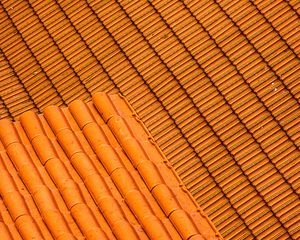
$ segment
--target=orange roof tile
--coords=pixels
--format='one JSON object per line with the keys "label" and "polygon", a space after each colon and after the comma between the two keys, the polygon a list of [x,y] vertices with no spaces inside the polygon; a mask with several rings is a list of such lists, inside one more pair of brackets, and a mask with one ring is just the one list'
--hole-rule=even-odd
{"label": "orange roof tile", "polygon": [[47,1],[1,0],[0,5],[0,118],[18,119],[21,114],[29,110],[42,112],[48,105],[65,106],[75,99],[89,100],[94,92],[120,93],[126,97],[197,202],[208,215],[225,239],[300,239],[300,233],[300,132],[300,59],[300,0],[139,0],[100,0],[51,0]]}
{"label": "orange roof tile", "polygon": [[38,115],[31,111],[22,114],[19,121],[15,122],[6,119],[0,121],[0,170],[1,222],[0,233],[1,239],[68,239],[162,239],[222,239],[222,238],[179,179],[147,130],[124,100],[116,95],[109,96],[103,93],[99,93],[93,96],[93,102],[86,104],[78,100],[70,104],[69,108],[60,108],[54,105],[46,108],[43,115]]}

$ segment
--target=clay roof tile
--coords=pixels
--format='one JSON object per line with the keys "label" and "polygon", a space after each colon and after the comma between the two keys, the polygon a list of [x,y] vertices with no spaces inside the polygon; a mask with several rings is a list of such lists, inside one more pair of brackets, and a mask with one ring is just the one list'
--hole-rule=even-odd
{"label": "clay roof tile", "polygon": [[[35,226],[39,234],[47,234],[34,223],[34,217],[31,222],[27,218],[32,216],[27,206],[27,200],[22,197],[16,184],[16,177],[21,178],[38,209],[40,215],[55,239],[69,239],[78,237],[60,209],[67,208],[71,218],[80,230],[80,234],[88,239],[108,239],[111,233],[118,239],[138,239],[147,236],[151,239],[176,239],[180,236],[185,239],[202,235],[201,224],[205,227],[209,237],[217,237],[218,233],[206,216],[199,214],[198,207],[187,191],[181,188],[183,185],[176,174],[166,165],[167,161],[154,143],[148,142],[151,137],[139,121],[135,120],[135,114],[127,114],[119,115],[118,106],[113,104],[109,99],[122,103],[124,108],[130,109],[126,102],[120,97],[109,97],[104,94],[97,94],[95,103],[97,110],[101,109],[100,105],[110,103],[104,107],[110,114],[103,114],[108,118],[106,127],[98,123],[95,116],[97,112],[90,113],[91,106],[79,101],[71,104],[70,111],[56,107],[47,108],[44,115],[46,122],[44,122],[43,117],[32,112],[26,113],[20,117],[21,125],[7,121],[1,121],[6,128],[0,127],[0,139],[4,146],[5,150],[15,167],[12,171],[16,171],[18,175],[10,175],[4,165],[0,165],[2,170],[1,175],[0,194],[22,237],[35,236],[25,232],[21,222]],[[88,152],[83,148],[87,143],[92,150]],[[22,135],[22,141],[17,131],[25,131],[26,135]],[[157,160],[152,159],[151,151],[156,153]],[[167,185],[171,178],[167,176],[173,176],[173,184]],[[105,229],[102,225],[109,225],[110,232]],[[104,215],[102,220],[97,218],[98,214]],[[92,211],[92,207],[98,209],[98,213]],[[88,197],[94,200],[87,203]],[[145,151],[146,146],[151,147]],[[124,152],[119,152],[122,147]],[[59,191],[59,196],[54,191]],[[39,161],[33,160],[37,157]],[[79,128],[73,125],[78,124]],[[45,130],[47,126],[51,127]]]}
{"label": "clay roof tile", "polygon": [[[57,195],[65,179],[74,179],[92,208],[97,209],[91,193],[98,195],[97,189],[88,190],[82,185],[87,177],[111,187],[114,183],[111,176],[126,169],[154,207],[153,191],[157,188],[157,198],[165,183],[179,199],[187,188],[195,199],[187,199],[201,206],[226,239],[300,239],[299,167],[300,155],[300,110],[299,106],[300,90],[299,72],[300,40],[300,5],[298,0],[250,1],[177,0],[119,1],[46,1],[5,0],[0,3],[0,117],[17,121],[13,124],[6,120],[0,123],[0,153],[7,169],[19,189],[23,188],[21,178],[26,179],[25,193],[36,188],[26,180],[33,176],[40,178]],[[21,239],[19,232],[28,239],[32,237],[23,226],[36,222],[46,240],[54,237],[39,217],[32,219],[26,215],[17,219],[18,230],[0,200],[4,225],[14,239]],[[140,240],[148,238],[133,213],[123,206],[122,210],[126,217],[117,221],[127,226]],[[162,219],[161,215],[173,211],[177,205],[154,211],[160,218],[152,221],[166,226],[173,239],[181,239],[169,219]],[[110,225],[104,220],[99,222],[110,240],[117,236],[125,238],[126,232],[118,224]],[[58,239],[68,239],[75,234],[81,237],[82,233],[65,206],[61,211],[69,219],[71,231],[60,234]],[[115,187],[110,189],[119,204],[123,204],[119,190]],[[91,233],[99,228],[81,226],[91,239],[96,236]],[[191,239],[210,239],[201,230],[201,236],[186,234]],[[24,155],[24,166],[20,166],[22,158],[14,155],[14,150]],[[189,212],[195,208],[189,206],[176,199]],[[37,209],[31,200],[28,205],[36,213]],[[17,177],[14,169],[22,169],[21,177]],[[56,170],[61,170],[64,179],[59,179]],[[94,210],[96,219],[104,217]],[[49,105],[56,105],[40,115]],[[86,207],[78,204],[77,208],[85,211]],[[151,225],[143,226],[151,233]],[[174,169],[181,179],[172,173]]]}

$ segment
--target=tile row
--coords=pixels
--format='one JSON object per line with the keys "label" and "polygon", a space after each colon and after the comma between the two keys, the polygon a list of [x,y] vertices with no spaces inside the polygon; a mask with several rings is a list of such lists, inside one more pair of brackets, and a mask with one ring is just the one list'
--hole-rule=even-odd
{"label": "tile row", "polygon": [[[74,101],[68,109],[62,110],[54,106],[46,108],[43,116],[39,116],[32,112],[23,113],[17,125],[8,120],[0,120],[0,136],[3,154],[7,153],[13,164],[18,175],[13,176],[3,165],[0,193],[15,225],[23,239],[44,238],[46,234],[39,227],[29,211],[28,206],[19,190],[15,185],[19,177],[24,183],[51,235],[54,239],[74,239],[80,235],[84,236],[88,239],[111,239],[102,227],[92,207],[86,200],[85,192],[87,191],[117,239],[147,239],[146,235],[151,239],[217,239],[221,238],[212,224],[183,186],[180,180],[172,170],[167,166],[168,162],[155,144],[144,126],[137,122],[130,109],[122,99],[116,96],[113,101],[105,94],[96,94],[93,98],[94,105],[87,105],[81,101]],[[81,233],[74,234],[74,230],[68,225],[69,221],[60,209],[66,208]],[[113,192],[114,187],[128,208],[121,207]],[[59,201],[53,191],[58,191],[63,201]],[[121,146],[126,155],[121,156],[118,150]],[[139,231],[132,221],[140,224]],[[48,175],[51,179],[51,185],[46,179]],[[28,231],[24,226],[30,229],[36,229],[36,231]],[[74,169],[79,178],[73,176]],[[95,157],[100,160],[96,166]],[[97,112],[103,116],[103,121]],[[128,215],[128,209],[133,213]],[[35,154],[30,152],[31,147]],[[109,177],[111,182],[106,182]]]}
{"label": "tile row", "polygon": [[[127,97],[189,189],[221,230],[225,237],[240,239],[275,236],[279,239],[288,235],[297,239],[300,230],[293,222],[297,216],[298,202],[294,195],[299,193],[299,135],[297,130],[299,126],[299,62],[298,58],[299,42],[297,31],[299,15],[296,1],[275,1],[274,6],[278,11],[261,1],[165,1],[137,1],[87,2],[79,1],[50,1],[48,6],[39,1],[32,3],[4,1],[1,5],[1,35],[6,35],[0,44],[6,60],[5,65],[14,71],[16,86],[22,85],[14,93],[25,89],[33,103],[24,103],[25,96],[10,103],[7,96],[2,99],[4,109],[11,109],[11,117],[15,118],[20,113],[30,108],[42,110],[49,104],[63,105],[75,98],[86,100],[90,98],[90,93],[101,90],[109,92],[120,92]],[[253,219],[264,215],[269,216],[265,223],[274,225],[268,230],[261,227],[265,225],[252,224]],[[252,198],[260,207],[256,213],[253,206],[246,209],[234,200],[247,201]],[[231,192],[235,187],[244,186],[249,192]],[[286,195],[287,205],[277,201]],[[232,174],[231,182],[225,181]],[[279,189],[273,193],[267,189]],[[232,216],[230,220],[226,220],[226,215]],[[10,116],[8,111],[2,116]]]}

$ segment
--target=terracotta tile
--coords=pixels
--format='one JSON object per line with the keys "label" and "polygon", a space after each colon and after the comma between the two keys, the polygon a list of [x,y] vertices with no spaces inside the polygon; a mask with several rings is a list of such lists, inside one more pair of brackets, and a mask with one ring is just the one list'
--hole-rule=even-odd
{"label": "terracotta tile", "polygon": [[147,186],[150,192],[152,192],[153,189],[160,184],[164,183],[162,177],[157,169],[157,168],[152,162],[148,161],[143,161],[137,166],[137,170],[138,170]]}
{"label": "terracotta tile", "polygon": [[[98,93],[93,96],[93,101],[98,110],[105,121],[106,122],[108,122],[110,118],[116,115],[117,115],[117,111],[111,101],[107,94],[103,93]],[[101,105],[101,109],[100,107]]]}
{"label": "terracotta tile", "polygon": [[76,204],[75,206],[71,208],[72,215],[73,215],[76,220],[77,224],[82,227],[81,228],[83,233],[86,237],[88,239],[108,239],[107,235],[105,234],[98,224],[90,209],[85,206],[87,205],[83,204]]}
{"label": "terracotta tile", "polygon": [[146,215],[148,216],[144,216],[144,227],[147,232],[148,232],[148,236],[152,239],[171,239],[171,236],[163,230],[163,226],[159,219],[156,217],[152,215]]}
{"label": "terracotta tile", "polygon": [[[163,1],[54,1],[50,0],[46,4],[41,1],[29,2],[4,1],[0,6],[0,118],[17,120],[12,129],[9,122],[0,122],[0,149],[8,170],[19,187],[19,180],[14,169],[22,170],[21,176],[30,179],[35,176],[56,193],[53,198],[59,202],[58,206],[70,220],[71,232],[80,240],[83,236],[60,195],[57,186],[62,186],[65,177],[60,179],[55,171],[68,172],[75,183],[83,184],[85,177],[96,172],[102,177],[110,179],[114,172],[126,170],[139,187],[143,188],[148,198],[157,186],[166,184],[182,206],[186,195],[180,186],[182,181],[212,220],[226,239],[255,239],[259,238],[298,239],[300,229],[296,227],[299,214],[299,152],[300,140],[298,131],[300,122],[299,97],[299,54],[300,49],[299,22],[300,4],[296,0],[256,1],[169,0]],[[140,239],[148,239],[134,215],[129,216]],[[180,238],[167,217],[160,219],[174,239]],[[258,195],[254,202],[263,207],[257,211],[254,204],[243,206],[254,193]],[[182,180],[174,177],[161,150]],[[155,213],[160,215],[156,201],[152,196],[150,202]],[[4,222],[15,239],[13,223],[8,224],[4,216]],[[47,110],[37,118],[34,113],[43,111],[48,105],[57,105]],[[122,198],[116,185],[111,181],[115,188],[112,192],[118,195],[118,202]],[[120,236],[125,235],[122,229],[114,225],[114,230]],[[131,107],[119,95],[109,96],[98,91],[125,96]],[[193,212],[195,201],[184,210]],[[75,100],[69,108],[57,109]],[[90,100],[93,92],[94,104],[81,102]],[[49,233],[45,234],[42,229],[43,238],[52,239]],[[109,228],[104,219],[99,225]],[[84,186],[85,198],[91,197]],[[46,229],[44,225],[38,220],[39,228]],[[59,239],[68,238],[68,234],[62,234]],[[200,239],[196,233],[189,239]],[[194,221],[207,222],[205,217]],[[24,154],[24,160],[14,153]],[[265,221],[259,222],[265,216],[271,216]],[[112,235],[109,231],[104,231],[110,239]],[[30,189],[34,188],[35,182],[30,182]],[[115,180],[122,186],[115,172]],[[147,127],[140,123],[137,114]],[[82,225],[86,234],[90,231]],[[11,161],[5,154],[10,152]],[[159,147],[152,142],[153,137]],[[282,199],[277,202],[269,199]],[[21,114],[29,110],[34,112]]]}
{"label": "terracotta tile", "polygon": [[80,143],[75,136],[73,132],[69,129],[63,129],[65,130],[61,130],[57,135],[58,141],[64,150],[67,156],[70,158],[75,154],[81,152],[82,152],[82,147]]}
{"label": "terracotta tile", "polygon": [[[190,218],[187,214],[187,213],[180,209],[173,211],[170,216],[170,220],[171,220],[173,224],[177,226],[177,230],[181,233],[181,235],[184,239],[188,239],[189,238],[197,233],[196,226],[192,224],[192,222]],[[187,227],[184,226],[189,226]]]}
{"label": "terracotta tile", "polygon": [[[131,146],[134,146],[130,148],[130,147],[125,146],[125,150],[129,156],[130,157],[135,156],[136,158],[136,153],[131,153],[131,150],[127,150],[130,149],[139,149],[140,147],[137,143]],[[164,207],[163,202],[159,196],[154,194],[154,195],[156,199],[161,205],[162,209],[166,211],[167,217],[170,213],[166,208],[168,204]],[[114,134],[118,136],[117,138],[120,139],[122,145],[122,141],[123,139],[119,136],[117,135],[119,133],[113,130],[117,129],[122,129],[120,128],[113,128],[112,130],[116,133]],[[158,172],[158,170],[154,168],[150,168],[150,172],[153,171],[152,175],[155,176],[155,172]],[[145,154],[142,158],[146,159],[143,161],[151,163],[146,155]],[[145,181],[145,178],[139,169],[139,166],[142,165],[143,162],[137,165],[137,168],[144,179]],[[126,133],[122,132],[123,136],[128,138],[130,133],[124,134]],[[161,177],[159,177],[160,175],[152,180],[157,179],[159,180],[157,181],[161,181]],[[115,120],[114,119],[114,117],[112,117],[109,121]],[[161,195],[165,197],[165,194]],[[174,198],[175,202],[177,201]],[[146,173],[147,175],[147,172],[143,172]],[[170,199],[170,197],[167,198]],[[176,206],[179,207],[179,205]],[[100,108],[99,106],[98,109]],[[126,124],[125,127],[126,129]],[[173,210],[168,210],[171,211]],[[140,150],[139,152],[141,152]],[[143,169],[142,167],[141,169]],[[176,207],[175,208],[176,210]]]}
{"label": "terracotta tile", "polygon": [[161,207],[167,216],[170,217],[171,213],[176,210],[181,208],[181,207],[175,197],[170,190],[165,184],[159,184],[161,185],[157,185],[152,191],[153,194],[155,198],[159,203]]}
{"label": "terracotta tile", "polygon": [[[19,232],[23,239],[38,238],[42,238],[42,236],[38,228],[34,225],[34,221],[31,216],[26,215],[22,215],[24,216],[20,216],[16,221],[15,224]],[[28,229],[31,229],[29,232]]]}
{"label": "terracotta tile", "polygon": [[[46,119],[51,128],[55,135],[59,133],[61,131],[65,129],[70,129],[70,126],[67,121],[65,117],[61,112],[61,111],[58,107],[54,106],[51,106],[44,110],[44,116]],[[53,122],[57,122],[58,123],[54,125]]]}
{"label": "terracotta tile", "polygon": [[[17,189],[17,188],[12,178],[1,163],[1,182],[0,191],[3,201],[9,212],[16,227],[20,233],[23,238],[28,239],[34,237],[41,238],[43,237],[40,231],[29,212],[29,210],[26,204],[24,199]],[[9,234],[4,225],[3,231],[7,235]],[[30,231],[22,226],[28,226],[31,231]],[[11,237],[7,239],[12,239]]]}
{"label": "terracotta tile", "polygon": [[[131,118],[124,121],[117,110],[109,120],[105,129],[96,120],[97,110],[92,115],[88,107],[82,102],[78,101],[71,105],[70,110],[51,107],[45,110],[45,120],[31,111],[20,116],[20,122],[13,123],[2,119],[3,124],[0,130],[0,138],[3,146],[14,166],[10,171],[16,171],[30,192],[26,196],[32,198],[39,211],[40,215],[54,238],[59,239],[72,239],[80,236],[70,224],[69,217],[60,212],[63,209],[68,209],[71,216],[83,236],[89,239],[108,238],[112,232],[117,239],[147,239],[146,235],[152,239],[179,239],[179,235],[185,239],[205,233],[197,232],[203,225],[212,229],[207,231],[218,233],[212,226],[206,224],[204,218],[197,213],[197,205],[189,195],[187,191],[179,193],[173,186],[183,186],[179,179],[170,168],[165,166],[167,161],[154,143],[145,144],[149,139],[153,141],[146,129],[138,120],[133,119],[125,102],[119,97],[112,97],[111,107],[116,109],[115,104],[121,103],[127,114],[121,111],[122,116]],[[30,211],[14,183],[14,174],[11,178],[8,172],[4,171],[0,176],[4,184],[0,185],[0,192],[16,226],[23,238],[27,240],[27,233],[23,228],[27,224],[34,224]],[[92,210],[93,205],[105,217],[100,220]],[[156,157],[162,165],[157,165],[148,158]],[[147,154],[144,149],[148,147],[157,154]],[[35,225],[36,230],[44,235],[43,230],[39,225]],[[89,146],[88,155],[80,142]],[[102,228],[107,222],[111,232]],[[87,195],[95,201],[87,203]],[[130,160],[121,151],[122,145]],[[133,136],[138,136],[137,131],[141,132],[137,141]],[[61,199],[57,198],[56,192],[60,193]],[[190,212],[195,217],[190,217],[186,211]],[[179,218],[172,216],[175,211]],[[111,98],[102,94],[106,100]],[[95,105],[100,109],[98,100]],[[195,225],[194,220],[201,220]],[[186,206],[182,209],[183,201]],[[178,209],[183,211],[177,214]],[[115,193],[120,195],[117,199]],[[78,124],[80,128],[73,125]],[[124,201],[124,205],[119,202]],[[79,178],[75,177],[78,173]]]}
{"label": "terracotta tile", "polygon": [[119,168],[112,172],[111,177],[116,186],[120,189],[119,190],[124,197],[126,197],[128,192],[135,190],[137,190],[137,186],[132,177],[131,177],[129,172],[123,167],[124,168]]}
{"label": "terracotta tile", "polygon": [[1,235],[4,240],[9,240],[13,239],[9,231],[6,226],[5,226],[3,222],[1,222],[0,227],[0,231]]}
{"label": "terracotta tile", "polygon": [[101,156],[102,163],[109,175],[111,175],[113,171],[119,168],[123,167],[123,165],[118,158],[117,154],[116,153],[113,148],[109,145],[106,138],[104,134],[101,130],[98,125],[94,123],[95,124],[90,124],[86,126],[83,130],[83,132],[85,136],[88,140],[96,154],[100,157]]}
{"label": "terracotta tile", "polygon": [[15,130],[12,126],[12,123],[5,119],[3,120],[1,120],[1,127],[0,132],[1,136],[1,140],[4,147],[7,148],[10,144],[19,142],[20,140],[18,136],[16,131]]}
{"label": "terracotta tile", "polygon": [[95,122],[95,121],[89,109],[82,101],[78,100],[77,101],[73,101],[69,106],[69,109],[72,114],[76,120],[77,123],[81,130],[82,129],[87,125],[87,124]]}
{"label": "terracotta tile", "polygon": [[192,240],[200,240],[205,239],[201,236],[199,235],[195,235],[190,238]]}
{"label": "terracotta tile", "polygon": [[[34,164],[33,164],[29,155],[21,143],[14,143],[7,146],[7,151],[9,156],[12,160],[20,176],[24,182],[36,204],[44,220],[48,226],[53,235],[57,237],[60,236],[62,231],[68,233],[68,235],[72,236],[70,232],[69,228],[65,220],[62,215],[57,212],[58,208],[52,194],[47,186],[45,186],[43,181],[41,177]],[[11,126],[10,130],[13,131],[14,128]],[[51,218],[47,217],[49,213]],[[59,224],[55,225],[55,222]],[[52,214],[49,212],[54,212]]]}
{"label": "terracotta tile", "polygon": [[[108,188],[100,175],[93,165],[89,157],[84,153],[82,148],[78,142],[74,134],[71,130],[70,127],[64,119],[65,123],[61,128],[62,130],[56,132],[57,134],[58,140],[69,157],[72,164],[80,175],[97,204],[103,213],[107,220],[111,226],[117,221],[124,219],[123,215],[122,210],[117,207],[116,202],[111,198],[107,198],[110,196],[110,192]],[[106,210],[107,206],[106,204],[107,200],[110,204],[110,208],[114,211],[117,211],[113,214],[118,218],[113,218],[109,214],[111,213]],[[54,124],[56,121],[48,115],[46,117],[50,124],[50,126],[55,126]],[[56,111],[59,116],[63,119],[64,117],[60,111]],[[132,237],[136,235],[129,228],[131,233]],[[80,162],[87,163],[84,165],[80,164]],[[102,189],[98,187],[102,185]]]}

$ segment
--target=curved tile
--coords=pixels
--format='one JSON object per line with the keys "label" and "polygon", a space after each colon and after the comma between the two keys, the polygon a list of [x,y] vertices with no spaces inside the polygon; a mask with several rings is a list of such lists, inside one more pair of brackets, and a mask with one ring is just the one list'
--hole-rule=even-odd
{"label": "curved tile", "polygon": [[6,226],[1,219],[0,224],[0,234],[3,240],[11,240],[13,239],[9,231]]}
{"label": "curved tile", "polygon": [[153,162],[147,161],[143,161],[137,165],[137,169],[141,175],[148,188],[151,193],[153,189],[159,185],[164,183],[164,180],[163,180],[161,175],[157,169],[156,165],[153,164]]}
{"label": "curved tile", "polygon": [[[159,164],[159,156],[149,142],[143,140],[149,133],[141,130],[141,126],[133,124],[135,114],[139,115],[185,184],[225,237],[231,239],[255,239],[259,238],[294,239],[300,238],[300,227],[295,224],[299,215],[299,203],[296,199],[299,192],[299,130],[299,59],[300,43],[299,30],[300,4],[295,0],[258,1],[254,0],[220,0],[112,1],[61,1],[49,0],[46,5],[43,1],[15,1],[7,0],[0,3],[0,118],[17,119],[26,110],[41,111],[51,103],[61,107],[76,98],[83,100],[91,99],[91,94],[100,91],[124,94],[136,112],[132,112],[120,96],[108,97],[103,93],[93,99],[101,104],[108,100],[103,118],[97,113],[94,104],[74,103],[72,113],[81,112],[77,117],[78,127],[68,108],[62,109],[66,119],[87,155],[106,154],[104,168],[100,173],[111,173],[120,167],[116,160],[110,165],[108,156],[117,154],[109,147],[120,148],[118,143],[104,122],[117,115],[125,119],[134,137],[153,163]],[[62,150],[44,117],[40,117],[44,130],[76,181],[81,181]],[[91,135],[94,127],[85,127],[93,124],[94,120],[100,125],[107,142],[91,148],[79,128]],[[35,160],[35,155],[21,127],[16,124],[20,139]],[[35,141],[36,149],[51,148],[48,141],[41,138]],[[44,153],[42,162],[46,165],[55,156],[40,150],[38,158]],[[269,207],[268,216],[274,215],[260,224],[252,223],[266,216],[266,207],[256,210],[256,205]],[[276,199],[282,199],[288,193],[288,201],[268,201],[275,196],[265,186],[275,190]],[[254,193],[261,194],[249,205],[243,205]],[[32,136],[28,135],[29,141],[36,137],[35,130],[31,128]],[[239,186],[250,191],[230,191]],[[245,187],[245,177],[254,188]],[[62,136],[61,142],[68,145],[68,140]],[[136,145],[132,139],[127,144],[132,147]],[[127,158],[123,157],[126,167],[130,166]],[[145,179],[149,187],[156,184]],[[134,158],[135,164],[145,162]],[[230,181],[226,181],[228,174],[233,176]],[[99,160],[93,155],[92,162]],[[284,191],[289,187],[294,192]],[[173,183],[164,177],[165,182]]]}
{"label": "curved tile", "polygon": [[[33,163],[28,153],[23,145],[19,142],[19,138],[15,136],[16,130],[13,125],[8,124],[6,131],[11,133],[15,138],[9,143],[7,137],[3,137],[4,132],[0,129],[1,134],[0,135],[1,142],[5,142],[6,146],[6,150],[15,167],[25,184],[32,196],[43,218],[50,230],[53,235],[58,238],[62,235],[71,237],[72,235],[65,219],[59,211],[55,201],[51,192],[47,186],[45,186],[40,174]],[[26,221],[30,224],[29,220]],[[6,124],[4,123],[2,126]]]}
{"label": "curved tile", "polygon": [[[103,98],[93,104],[86,104],[81,101],[76,101],[67,108],[60,109],[54,106],[46,108],[43,116],[30,112],[21,115],[20,122],[0,121],[0,140],[13,165],[10,171],[17,172],[10,178],[7,171],[0,172],[0,193],[6,206],[9,210],[15,225],[25,240],[29,236],[23,227],[33,223],[31,212],[14,182],[14,176],[19,176],[29,191],[27,198],[32,198],[39,211],[38,213],[43,219],[55,239],[74,239],[82,235],[87,239],[110,239],[112,235],[117,239],[186,239],[203,237],[203,239],[222,239],[212,224],[187,191],[143,124],[137,119],[135,114],[121,96],[108,96],[104,94],[96,94],[96,99]],[[71,229],[69,217],[74,221],[80,233]],[[103,111],[102,104],[106,107],[104,113],[106,124],[98,112]],[[63,208],[70,212],[70,217],[62,214]],[[44,229],[36,226],[37,231],[43,234]],[[98,218],[99,214],[104,216],[103,220]],[[109,230],[101,226],[109,225]],[[95,213],[92,209],[97,209],[99,213]],[[56,197],[56,193],[60,195],[60,199]]]}
{"label": "curved tile", "polygon": [[[107,106],[113,105],[108,96],[104,98],[103,94],[96,94],[96,97],[101,96],[101,102],[96,101],[95,104],[102,116],[106,116],[106,120],[112,131],[127,154],[132,162],[133,166],[137,169],[143,178],[145,179],[145,176],[142,175],[142,173],[147,173],[142,171],[137,167],[144,162],[152,163],[147,155],[144,150],[142,146],[132,135],[132,133],[127,124],[123,119],[116,111],[111,111],[106,109]],[[193,225],[191,218],[187,215],[184,210],[175,208],[174,211],[181,210],[186,214],[184,214],[177,215],[179,219],[171,219],[171,213],[167,209],[167,205],[164,201],[164,198],[161,198],[159,194],[153,194],[156,200],[160,205],[163,209],[174,225],[180,234],[184,238],[188,238],[198,233],[198,231]],[[150,173],[154,180],[156,176],[158,178],[156,181],[160,180],[158,169],[154,168],[150,168]],[[181,225],[181,221],[185,222],[191,229],[186,233],[184,227],[183,229]],[[165,187],[171,192],[167,186]],[[156,189],[154,187],[153,191]],[[105,106],[104,108],[101,106]]]}
{"label": "curved tile", "polygon": [[[0,179],[1,177],[0,186],[0,193],[5,205],[7,208],[12,218],[12,219],[21,235],[24,239],[41,238],[43,237],[37,225],[31,215],[23,197],[19,192],[15,184],[13,179],[8,172],[4,167],[1,159],[0,168]],[[9,239],[12,239],[5,226],[2,226],[3,236],[5,236]],[[29,228],[27,229],[23,227],[23,225]],[[30,232],[28,229],[31,229]]]}
{"label": "curved tile", "polygon": [[[78,140],[75,135],[71,129],[69,124],[61,111],[58,108],[52,107],[45,110],[45,116],[49,124],[54,131],[61,146],[70,160],[71,164],[75,167],[76,171],[80,174],[87,188],[90,192],[102,212],[111,226],[120,220],[125,221],[126,217],[124,215],[123,211],[118,207],[116,202],[114,199],[107,197],[111,195],[109,188],[106,184],[93,165],[91,159],[87,156]],[[136,234],[128,222],[124,227],[127,226],[128,236],[126,237],[136,238]],[[110,202],[110,207],[113,211],[117,211],[114,214],[115,217],[109,216],[110,212],[108,211],[106,201]],[[85,166],[77,163],[80,161],[84,161],[85,158]],[[56,126],[57,118],[61,122]],[[121,237],[124,238],[125,236]]]}
{"label": "curved tile", "polygon": [[181,209],[181,207],[173,193],[170,190],[165,184],[158,184],[152,191],[152,193],[157,201],[159,202],[161,207],[165,213],[167,217],[170,217],[171,213],[179,209]]}

